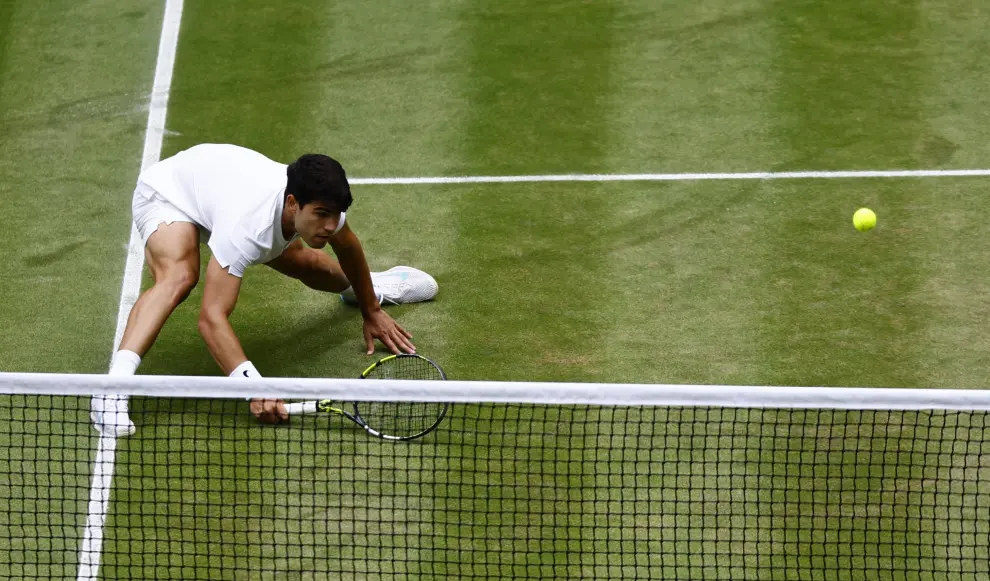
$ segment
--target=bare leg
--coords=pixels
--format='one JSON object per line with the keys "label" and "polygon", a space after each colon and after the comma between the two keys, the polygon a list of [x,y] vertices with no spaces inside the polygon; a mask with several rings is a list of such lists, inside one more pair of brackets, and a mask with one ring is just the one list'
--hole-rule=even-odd
{"label": "bare leg", "polygon": [[149,238],[145,251],[146,258],[155,284],[142,294],[131,311],[119,349],[131,351],[143,357],[151,347],[168,317],[188,295],[198,281],[200,262],[198,229],[194,224],[186,222],[175,222],[167,225],[163,224]]}

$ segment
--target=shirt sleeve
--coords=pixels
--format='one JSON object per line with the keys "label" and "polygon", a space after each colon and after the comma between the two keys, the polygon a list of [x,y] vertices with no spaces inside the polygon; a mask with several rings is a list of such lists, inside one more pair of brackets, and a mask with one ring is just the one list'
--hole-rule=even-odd
{"label": "shirt sleeve", "polygon": [[220,265],[228,270],[230,274],[242,278],[246,268],[259,260],[262,253],[253,242],[246,237],[237,235],[238,229],[228,230],[221,228],[217,228],[212,232],[207,244]]}

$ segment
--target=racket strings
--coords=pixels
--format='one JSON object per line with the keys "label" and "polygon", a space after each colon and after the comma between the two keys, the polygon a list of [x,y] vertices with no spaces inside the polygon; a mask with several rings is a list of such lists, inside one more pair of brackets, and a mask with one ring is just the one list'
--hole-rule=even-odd
{"label": "racket strings", "polygon": [[367,424],[380,432],[401,437],[413,436],[429,429],[433,426],[444,411],[445,404],[430,402],[361,402],[358,406],[360,416]]}
{"label": "racket strings", "polygon": [[[421,433],[433,427],[445,412],[446,404],[441,402],[362,402],[357,405],[359,415],[367,424],[380,432],[402,437],[410,437]],[[444,380],[445,376],[441,370],[427,359],[413,355],[397,357],[384,361],[372,369],[366,377],[370,379],[428,380]]]}
{"label": "racket strings", "polygon": [[441,371],[432,363],[425,358],[414,356],[398,356],[379,365],[373,369],[367,378],[380,379],[421,380],[441,380],[445,379]]}

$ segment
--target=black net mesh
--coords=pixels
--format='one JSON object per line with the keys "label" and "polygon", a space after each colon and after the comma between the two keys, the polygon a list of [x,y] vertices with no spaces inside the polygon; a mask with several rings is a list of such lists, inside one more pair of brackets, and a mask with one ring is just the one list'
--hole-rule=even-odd
{"label": "black net mesh", "polygon": [[[990,427],[986,412],[874,411],[473,404],[454,405],[438,430],[412,443],[381,441],[341,417],[298,417],[283,426],[258,426],[244,401],[132,398],[129,411],[138,431],[128,438],[101,438],[90,425],[88,397],[0,396],[0,579],[77,579],[80,559],[99,562],[99,579],[808,579],[973,580],[990,578]],[[93,473],[101,466],[114,474],[105,513],[93,497]],[[82,544],[88,526],[105,517],[101,544]]]}

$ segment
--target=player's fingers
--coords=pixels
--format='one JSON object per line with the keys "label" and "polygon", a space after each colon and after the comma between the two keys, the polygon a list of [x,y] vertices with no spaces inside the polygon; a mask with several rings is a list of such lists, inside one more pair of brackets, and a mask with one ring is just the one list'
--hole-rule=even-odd
{"label": "player's fingers", "polygon": [[383,334],[380,339],[389,349],[393,354],[399,354],[401,353],[396,346],[389,335]]}
{"label": "player's fingers", "polygon": [[275,401],[270,402],[269,415],[273,424],[278,424],[283,419],[279,406]]}
{"label": "player's fingers", "polygon": [[374,353],[374,339],[372,335],[369,331],[365,331],[364,336],[365,334],[366,348],[366,354],[370,355]]}
{"label": "player's fingers", "polygon": [[288,413],[283,402],[279,400],[276,405],[277,405],[276,409],[280,420],[283,421],[288,421],[289,417]]}
{"label": "player's fingers", "polygon": [[273,415],[273,404],[272,400],[265,399],[262,403],[261,418],[265,423],[275,423],[275,418]]}
{"label": "player's fingers", "polygon": [[256,415],[259,422],[266,423],[271,423],[270,411],[266,408],[262,408]]}
{"label": "player's fingers", "polygon": [[405,349],[414,348],[411,343],[406,339],[411,338],[411,335],[396,322],[393,319],[392,323],[392,327],[389,332],[395,342]]}
{"label": "player's fingers", "polygon": [[415,353],[415,346],[406,337],[401,334],[396,333],[395,342],[401,346],[405,352],[410,353]]}
{"label": "player's fingers", "polygon": [[412,334],[407,331],[401,326],[397,323],[395,324],[396,327],[401,333],[403,335],[407,338],[410,339],[412,338]]}

